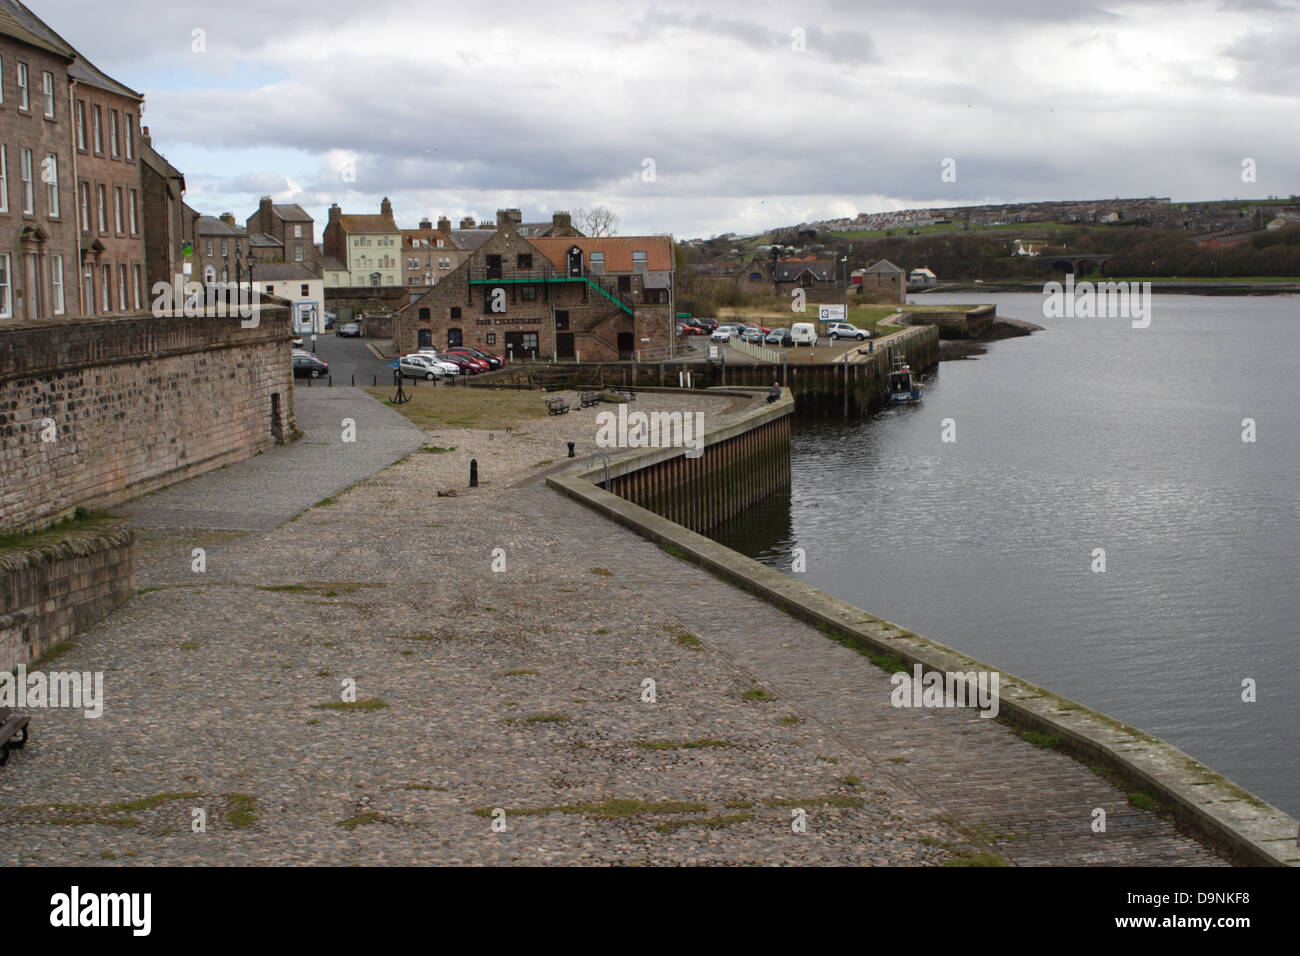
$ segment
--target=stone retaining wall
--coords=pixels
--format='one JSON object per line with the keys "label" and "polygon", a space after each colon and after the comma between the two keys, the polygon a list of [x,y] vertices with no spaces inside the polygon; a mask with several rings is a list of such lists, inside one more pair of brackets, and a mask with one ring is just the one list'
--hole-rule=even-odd
{"label": "stone retaining wall", "polygon": [[295,433],[288,309],[264,306],[255,327],[243,328],[238,316],[157,317],[147,314],[109,318],[0,323],[0,532],[28,531],[69,514],[78,506],[104,508],[187,477],[248,457]]}
{"label": "stone retaining wall", "polygon": [[0,670],[9,670],[37,659],[59,642],[72,636],[128,601],[136,592],[133,559],[133,531],[120,530],[94,536],[69,538],[52,545],[21,553],[0,555]]}

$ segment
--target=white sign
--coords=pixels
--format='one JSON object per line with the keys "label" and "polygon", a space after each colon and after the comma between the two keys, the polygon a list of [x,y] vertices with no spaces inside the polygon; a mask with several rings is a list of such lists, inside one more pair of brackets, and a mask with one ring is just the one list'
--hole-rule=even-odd
{"label": "white sign", "polygon": [[819,321],[846,321],[846,305],[841,304],[839,305],[819,305]]}

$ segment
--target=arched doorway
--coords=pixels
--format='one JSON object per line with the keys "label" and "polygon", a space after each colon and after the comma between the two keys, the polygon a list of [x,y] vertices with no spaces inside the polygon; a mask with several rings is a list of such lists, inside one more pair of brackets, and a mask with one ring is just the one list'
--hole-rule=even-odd
{"label": "arched doorway", "polygon": [[432,347],[432,333],[430,329],[426,328],[422,328],[418,330],[418,347]]}

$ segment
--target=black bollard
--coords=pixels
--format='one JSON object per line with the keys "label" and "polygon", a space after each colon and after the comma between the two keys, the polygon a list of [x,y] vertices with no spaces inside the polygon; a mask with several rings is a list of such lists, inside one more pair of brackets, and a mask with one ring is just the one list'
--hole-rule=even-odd
{"label": "black bollard", "polygon": [[575,458],[575,441],[567,441],[568,453],[568,458]]}
{"label": "black bollard", "polygon": [[372,386],[377,387],[377,373],[372,374]]}
{"label": "black bollard", "polygon": [[352,387],[355,387],[355,375],[354,373],[350,375],[351,380],[350,383]]}
{"label": "black bollard", "polygon": [[469,487],[473,488],[478,487],[478,467],[476,459],[471,459],[470,466],[470,472]]}
{"label": "black bollard", "polygon": [[332,373],[330,373],[328,377],[328,380],[327,385],[332,388]]}

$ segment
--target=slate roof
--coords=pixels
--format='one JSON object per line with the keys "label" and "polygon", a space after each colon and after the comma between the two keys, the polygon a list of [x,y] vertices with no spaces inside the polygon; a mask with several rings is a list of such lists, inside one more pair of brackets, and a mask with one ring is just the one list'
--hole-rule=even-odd
{"label": "slate roof", "polygon": [[288,221],[314,221],[312,216],[305,211],[299,204],[273,204],[272,211],[282,219]]}
{"label": "slate roof", "polygon": [[340,225],[344,232],[351,234],[397,234],[401,231],[391,217],[380,214],[341,214],[339,218]]}
{"label": "slate roof", "polygon": [[241,238],[246,237],[246,230],[238,226],[233,227],[217,217],[200,215],[196,224],[196,234],[203,236],[225,236]]}
{"label": "slate roof", "polygon": [[317,268],[323,271],[332,271],[347,272],[348,270],[346,265],[335,258],[323,256],[315,257],[314,263]]}
{"label": "slate roof", "polygon": [[904,270],[887,259],[880,259],[864,271],[871,274],[903,274]]}
{"label": "slate roof", "polygon": [[253,274],[255,282],[272,281],[283,281],[290,280],[303,282],[312,281],[320,281],[321,277],[314,271],[300,263],[271,263],[255,265]]}
{"label": "slate roof", "polygon": [[451,229],[451,238],[458,248],[464,250],[475,250],[479,248],[497,231],[493,229],[477,229],[469,230]]}
{"label": "slate roof", "polygon": [[816,279],[824,281],[830,281],[833,275],[834,264],[828,261],[808,260],[783,260],[776,262],[774,270],[774,277],[776,281],[793,281],[798,279],[806,272],[810,274]]}
{"label": "slate roof", "polygon": [[0,18],[0,32],[10,32],[16,23],[18,29],[11,34],[22,41],[73,59],[68,68],[69,75],[81,82],[138,101],[143,101],[143,95],[108,76],[72,46],[47,24],[21,3],[16,0],[0,0],[0,13],[8,15]]}

